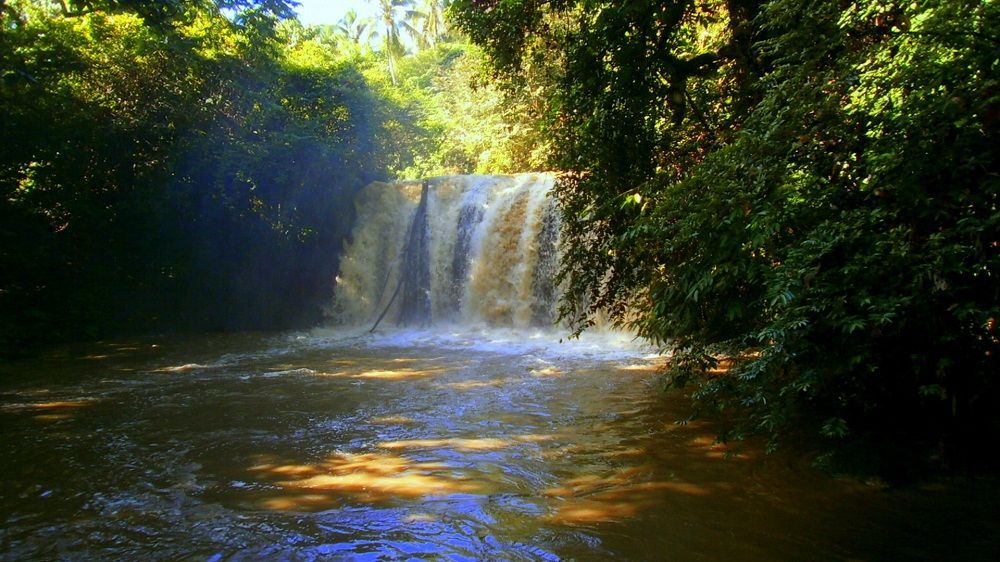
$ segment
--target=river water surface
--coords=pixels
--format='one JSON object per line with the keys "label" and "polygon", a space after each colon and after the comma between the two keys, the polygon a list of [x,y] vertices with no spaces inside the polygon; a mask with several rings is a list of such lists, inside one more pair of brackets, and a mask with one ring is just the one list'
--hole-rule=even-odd
{"label": "river water surface", "polygon": [[409,332],[366,336],[317,333],[144,339],[59,348],[35,360],[0,365],[0,475],[0,554],[4,559],[361,560],[606,560],[988,560],[997,552],[1000,521],[995,483],[978,481],[895,490],[817,474],[803,461],[781,454],[765,455],[752,446],[731,450],[714,444],[711,425],[673,423],[685,415],[683,399],[658,392],[654,357],[645,349],[612,338],[567,342],[531,334]]}

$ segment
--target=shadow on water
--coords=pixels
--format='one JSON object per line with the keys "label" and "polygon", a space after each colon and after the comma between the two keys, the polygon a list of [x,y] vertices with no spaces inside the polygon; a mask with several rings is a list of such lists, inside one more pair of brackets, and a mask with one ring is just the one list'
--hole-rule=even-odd
{"label": "shadow on water", "polygon": [[752,444],[732,451],[714,441],[710,423],[674,424],[684,413],[684,401],[655,391],[655,362],[641,353],[548,352],[544,345],[524,350],[416,341],[404,346],[371,340],[291,336],[242,335],[188,340],[108,342],[82,348],[63,348],[37,360],[1,366],[0,432],[7,451],[0,460],[1,551],[3,559],[233,559],[414,558],[503,559],[842,560],[987,559],[997,546],[997,486],[991,481],[953,482],[921,489],[894,491],[814,474],[793,457],[764,454]]}

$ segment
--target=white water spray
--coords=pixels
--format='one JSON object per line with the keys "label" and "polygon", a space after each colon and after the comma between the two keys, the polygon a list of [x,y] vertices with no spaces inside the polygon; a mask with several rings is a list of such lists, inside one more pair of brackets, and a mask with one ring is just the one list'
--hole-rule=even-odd
{"label": "white water spray", "polygon": [[[357,225],[342,259],[335,292],[333,314],[339,322],[351,324],[370,322],[388,307],[387,322],[413,316],[397,301],[390,305],[393,289],[414,276],[429,279],[421,289],[428,294],[430,315],[426,322],[454,322],[516,327],[548,326],[553,324],[559,293],[554,281],[558,264],[559,214],[551,194],[554,178],[547,174],[523,174],[512,176],[449,176],[427,180],[426,212],[417,213],[422,189],[421,182],[372,183],[357,196]],[[403,265],[415,260],[402,258],[413,251],[411,240],[421,233],[429,239],[426,258],[420,260],[430,270],[422,276]]]}

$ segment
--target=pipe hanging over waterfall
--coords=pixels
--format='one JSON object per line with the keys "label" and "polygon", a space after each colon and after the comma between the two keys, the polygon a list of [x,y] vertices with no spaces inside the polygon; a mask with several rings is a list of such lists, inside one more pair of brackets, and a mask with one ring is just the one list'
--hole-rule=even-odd
{"label": "pipe hanging over waterfall", "polygon": [[339,322],[353,324],[394,319],[397,325],[424,325],[431,322],[479,323],[519,327],[551,325],[554,321],[559,293],[554,281],[558,266],[559,218],[557,206],[550,194],[554,179],[549,174],[524,174],[513,176],[447,176],[417,182],[373,183],[360,192],[356,200],[357,222],[342,259],[334,297],[333,314]]}
{"label": "pipe hanging over waterfall", "polygon": [[[393,305],[402,288],[403,294],[398,323],[404,326],[418,322],[424,325],[430,322],[430,272],[429,235],[427,219],[427,210],[428,184],[425,180],[422,186],[420,200],[414,214],[400,260],[401,269],[398,282],[390,300],[369,331],[374,331]],[[375,302],[380,302],[388,281],[388,274],[380,292],[380,298]]]}

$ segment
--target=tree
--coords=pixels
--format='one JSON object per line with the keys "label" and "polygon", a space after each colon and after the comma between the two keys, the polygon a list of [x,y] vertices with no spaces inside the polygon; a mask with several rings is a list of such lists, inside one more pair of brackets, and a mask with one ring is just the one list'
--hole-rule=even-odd
{"label": "tree", "polygon": [[444,6],[442,0],[421,0],[411,12],[416,25],[410,24],[407,29],[420,48],[424,49],[434,47],[446,34],[446,25],[444,17]]}
{"label": "tree", "polygon": [[98,12],[109,13],[133,13],[156,25],[162,25],[183,18],[210,7],[220,10],[226,10],[236,13],[251,11],[257,11],[271,18],[286,19],[294,17],[294,7],[298,3],[294,0],[158,0],[153,2],[140,0],[58,0],[57,5],[63,17],[79,17]]}
{"label": "tree", "polygon": [[350,9],[336,26],[337,30],[352,43],[359,46],[366,46],[376,32],[374,28],[374,22],[368,18],[359,18],[355,10]]}
{"label": "tree", "polygon": [[399,32],[409,24],[405,20],[406,8],[410,6],[410,0],[377,0],[384,33],[383,38],[383,52],[386,58],[391,81],[393,85],[397,85],[397,67],[399,58],[405,54],[406,49],[401,40]]}
{"label": "tree", "polygon": [[411,157],[397,135],[411,133],[410,114],[375,90],[363,73],[368,68],[352,57],[338,58],[322,36],[269,14],[266,1],[225,17],[214,2],[186,2],[168,19],[154,21],[120,3],[69,4],[76,12],[66,17],[47,2],[4,2],[0,40],[0,112],[4,150],[0,152],[0,354],[43,342],[180,330],[261,329],[311,325],[319,320],[330,293],[340,243],[349,231],[354,192],[371,181],[409,164]]}
{"label": "tree", "polygon": [[[956,468],[983,459],[981,435],[998,435],[997,334],[1000,258],[993,242],[1000,234],[997,120],[1000,8],[993,2],[929,0],[911,3],[869,1],[735,0],[705,2],[501,1],[457,0],[450,9],[456,23],[485,49],[508,84],[532,87],[530,76],[547,67],[557,86],[546,92],[547,135],[553,148],[552,166],[564,172],[556,190],[564,213],[564,279],[570,288],[563,313],[582,330],[599,311],[674,350],[669,379],[678,386],[692,384],[699,408],[722,413],[731,425],[724,438],[764,432],[775,444],[805,434],[826,459],[868,463],[868,468],[899,476],[932,460]],[[732,365],[724,376],[713,369],[722,357]]]}

